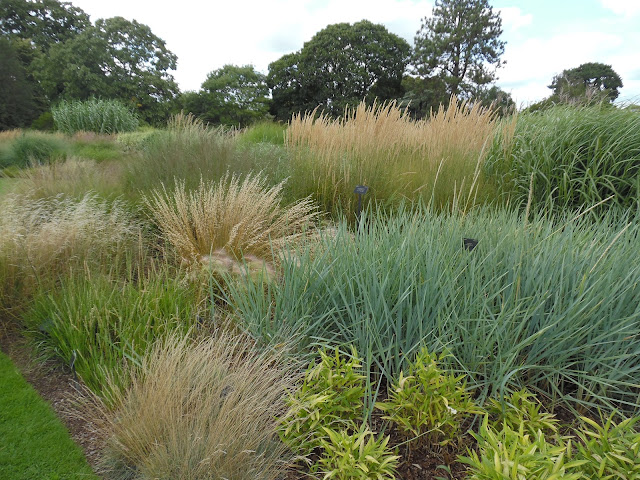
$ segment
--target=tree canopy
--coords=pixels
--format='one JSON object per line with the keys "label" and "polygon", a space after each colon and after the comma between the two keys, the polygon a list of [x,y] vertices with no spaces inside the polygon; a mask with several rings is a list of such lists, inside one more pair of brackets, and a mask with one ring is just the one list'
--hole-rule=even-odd
{"label": "tree canopy", "polygon": [[81,9],[68,2],[60,2],[56,0],[1,0],[0,5],[0,34],[6,37],[16,37],[30,40],[39,50],[46,51],[52,45],[66,41],[83,31],[91,25],[88,15]]}
{"label": "tree canopy", "polygon": [[193,113],[203,120],[211,123],[242,127],[265,117],[269,110],[268,89],[265,76],[257,71],[250,65],[242,66],[226,65],[221,68],[210,72],[201,87],[200,92],[187,92],[182,98],[184,110]]}
{"label": "tree canopy", "polygon": [[413,61],[416,72],[419,76],[427,78],[439,78],[445,84],[448,95],[454,94],[466,98],[475,96],[484,87],[496,79],[496,71],[503,63],[500,59],[504,51],[505,42],[499,39],[502,32],[502,22],[498,12],[494,12],[487,0],[436,0],[431,17],[424,17],[420,30],[416,33]]}
{"label": "tree canopy", "polygon": [[85,99],[95,96],[119,99],[136,108],[141,117],[152,124],[163,121],[166,115],[167,102],[171,101],[178,94],[178,86],[169,71],[176,68],[177,57],[167,49],[164,41],[152,33],[148,26],[119,17],[97,20],[95,25],[86,29],[71,39],[51,46],[48,55],[38,60],[37,77],[50,100],[65,99]]}
{"label": "tree canopy", "polygon": [[0,84],[3,88],[0,88],[0,130],[28,126],[40,113],[33,96],[33,85],[28,79],[27,72],[11,42],[7,39],[0,37]]}
{"label": "tree canopy", "polygon": [[600,99],[605,98],[610,101],[615,100],[619,95],[618,89],[623,86],[621,78],[612,68],[610,65],[594,62],[589,62],[572,69],[564,70],[561,74],[554,76],[553,80],[549,88],[553,90],[553,95],[559,96],[565,96],[571,99],[578,99],[582,97],[596,96]]}
{"label": "tree canopy", "polygon": [[410,47],[406,41],[387,30],[384,26],[364,20],[354,24],[342,23],[330,25],[319,32],[297,52],[286,55],[270,65],[267,80],[268,86],[272,89],[273,113],[278,119],[288,119],[292,113],[320,108],[331,114],[340,115],[348,105],[355,105],[367,97],[372,101],[376,97],[380,100],[387,100],[401,97],[403,92],[401,82],[409,57]]}

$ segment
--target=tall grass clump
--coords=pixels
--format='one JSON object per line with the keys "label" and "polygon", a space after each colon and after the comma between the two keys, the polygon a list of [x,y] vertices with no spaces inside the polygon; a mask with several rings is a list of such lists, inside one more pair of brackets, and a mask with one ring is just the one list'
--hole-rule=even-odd
{"label": "tall grass clump", "polygon": [[159,131],[144,140],[141,157],[130,163],[127,179],[128,186],[131,190],[147,192],[164,184],[170,189],[176,179],[183,181],[188,188],[197,187],[201,179],[217,181],[228,172],[240,174],[263,168],[256,157],[237,150],[235,135],[221,128],[215,128],[207,126],[194,116],[179,114],[171,118],[166,131]]}
{"label": "tall grass clump", "polygon": [[110,401],[114,389],[125,387],[128,383],[126,364],[138,365],[155,342],[174,334],[186,335],[197,322],[199,308],[197,290],[165,267],[159,267],[148,273],[140,273],[134,266],[123,280],[119,275],[93,274],[81,271],[65,276],[53,291],[46,288],[39,289],[22,320],[24,325],[38,344],[40,353],[61,361],[72,369],[90,390]]}
{"label": "tall grass clump", "polygon": [[[640,265],[637,248],[640,225],[637,218],[609,218],[594,224],[583,217],[554,222],[540,217],[528,223],[520,214],[486,207],[464,215],[437,213],[421,209],[362,218],[367,227],[354,238],[342,223],[336,236],[325,236],[322,247],[290,253],[282,264],[281,281],[266,288],[246,282],[230,286],[221,298],[228,303],[246,329],[256,336],[275,339],[297,337],[302,352],[314,344],[354,345],[363,358],[371,401],[377,389],[390,384],[423,345],[431,352],[450,352],[442,361],[445,368],[468,376],[481,397],[498,397],[512,389],[529,388],[565,404],[637,410],[640,377]],[[472,252],[463,247],[464,236],[480,240]]]}
{"label": "tall grass clump", "polygon": [[157,344],[153,351],[143,359],[141,367],[136,369],[132,386],[119,395],[114,408],[108,413],[110,436],[107,445],[105,464],[113,478],[196,480],[203,479],[272,480],[283,478],[290,457],[277,435],[277,419],[286,412],[285,396],[293,387],[298,375],[280,352],[257,352],[248,338],[221,332],[193,344],[177,335]]}
{"label": "tall grass clump", "polygon": [[393,103],[368,106],[364,103],[352,109],[347,109],[343,117],[336,119],[314,112],[294,116],[286,132],[286,146],[291,152],[291,175],[290,188],[294,197],[312,195],[326,211],[354,211],[355,202],[354,187],[359,184],[371,187],[367,198],[393,204],[403,199],[424,199],[439,207],[449,206],[453,198],[490,199],[492,187],[486,183],[480,172],[486,143],[490,142],[497,125],[496,113],[477,104],[472,106],[453,97],[446,109],[443,105],[427,119],[416,121]]}
{"label": "tall grass clump", "polygon": [[85,101],[62,101],[51,109],[56,128],[60,131],[69,135],[78,132],[91,132],[103,134],[113,134],[121,132],[128,132],[136,130],[138,126],[138,120],[136,116],[131,110],[118,100],[93,98]]}
{"label": "tall grass clump", "polygon": [[37,132],[29,132],[17,136],[4,146],[2,155],[0,155],[0,168],[5,168],[9,167],[22,168],[28,167],[32,165],[46,164],[66,159],[69,147],[62,138],[52,134]]}
{"label": "tall grass clump", "polygon": [[600,211],[610,209],[612,204],[625,208],[638,205],[640,198],[640,116],[631,111],[607,106],[574,106],[562,105],[539,112],[519,115],[513,137],[498,138],[493,145],[487,161],[488,170],[498,178],[497,183],[501,185],[502,193],[510,197],[512,202],[523,206],[529,201],[533,207],[556,210],[575,209],[593,205],[611,196],[612,200],[601,207]]}
{"label": "tall grass clump", "polygon": [[284,145],[285,132],[287,128],[287,125],[270,121],[264,121],[255,124],[248,127],[239,134],[238,141],[243,144],[251,144],[268,143],[276,145]]}
{"label": "tall grass clump", "polygon": [[78,199],[58,197],[36,200],[28,195],[10,194],[3,198],[0,207],[3,213],[0,219],[0,277],[2,286],[0,304],[4,308],[19,308],[28,302],[37,288],[53,287],[59,276],[65,274],[72,268],[88,268],[100,270],[114,267],[139,251],[141,225],[134,220],[120,201],[108,202],[101,200],[93,194],[89,193]]}
{"label": "tall grass clump", "polygon": [[268,188],[264,175],[248,175],[241,181],[239,177],[226,174],[218,183],[201,181],[197,188],[188,191],[184,181],[176,181],[175,189],[171,192],[164,188],[155,190],[144,200],[163,236],[183,259],[190,261],[221,249],[238,259],[247,254],[253,255],[267,261],[272,261],[272,252],[303,235],[318,214],[311,201],[307,198],[285,207],[281,206],[283,183]]}

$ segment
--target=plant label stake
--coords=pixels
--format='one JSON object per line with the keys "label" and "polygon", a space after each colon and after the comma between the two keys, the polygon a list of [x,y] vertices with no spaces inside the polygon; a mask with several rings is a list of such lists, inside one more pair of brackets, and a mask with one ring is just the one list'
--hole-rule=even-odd
{"label": "plant label stake", "polygon": [[463,238],[463,248],[469,251],[471,251],[476,247],[479,242],[479,241],[474,239],[468,238]]}
{"label": "plant label stake", "polygon": [[358,195],[358,203],[356,215],[357,222],[359,223],[360,219],[361,212],[362,206],[362,195],[367,193],[367,192],[369,188],[370,187],[359,185],[354,188],[354,193]]}

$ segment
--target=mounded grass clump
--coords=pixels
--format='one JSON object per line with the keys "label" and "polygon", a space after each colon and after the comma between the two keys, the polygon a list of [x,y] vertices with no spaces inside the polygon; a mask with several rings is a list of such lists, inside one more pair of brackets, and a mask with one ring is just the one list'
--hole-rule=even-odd
{"label": "mounded grass clump", "polygon": [[[355,345],[363,358],[367,378],[390,384],[406,366],[406,362],[422,345],[435,352],[446,351],[452,354],[442,359],[446,368],[468,375],[480,398],[491,396],[500,397],[505,390],[527,387],[571,406],[582,405],[636,411],[640,345],[635,341],[640,335],[640,262],[636,253],[640,224],[637,218],[606,219],[595,224],[584,217],[555,221],[539,218],[528,223],[520,214],[486,208],[463,215],[417,211],[365,217],[357,235],[353,238],[342,223],[336,236],[325,236],[322,247],[289,254],[282,266],[281,281],[265,289],[248,281],[238,286],[230,283],[225,298],[244,326],[255,335],[276,339],[297,336],[300,348],[316,343]],[[480,240],[472,252],[462,246],[464,237]],[[378,389],[375,382],[367,387],[370,394]]]}
{"label": "mounded grass clump", "polygon": [[63,162],[57,162],[20,171],[16,176],[16,190],[34,199],[41,199],[54,197],[61,195],[81,200],[88,192],[93,192],[101,198],[116,198],[124,194],[124,176],[126,167],[120,161],[98,161],[72,157]]}
{"label": "mounded grass clump", "polygon": [[24,168],[36,164],[45,164],[65,159],[69,148],[63,139],[53,134],[42,133],[38,132],[28,132],[17,136],[4,146],[2,154],[0,156],[0,168],[14,167],[17,168]]}
{"label": "mounded grass clump", "polygon": [[613,195],[599,210],[609,210],[613,204],[625,208],[638,205],[640,198],[640,116],[632,111],[608,106],[557,106],[540,112],[519,115],[513,136],[497,137],[487,161],[488,170],[498,177],[503,193],[509,197],[512,203],[524,206],[531,195],[532,207],[560,211],[564,209],[574,210],[595,204]]}
{"label": "mounded grass clump", "polygon": [[293,388],[297,375],[291,362],[285,363],[283,355],[275,351],[257,352],[248,338],[219,332],[213,336],[193,344],[184,338],[173,336],[158,344],[135,371],[131,387],[119,394],[113,410],[106,411],[110,431],[105,464],[114,478],[141,479],[169,478],[177,480],[223,478],[243,480],[272,480],[283,478],[290,456],[277,434],[277,417],[285,413],[285,394]]}
{"label": "mounded grass clump", "polygon": [[241,132],[239,135],[238,141],[243,144],[251,144],[268,143],[276,145],[284,145],[285,133],[287,126],[284,124],[267,121],[263,121],[256,124],[252,125]]}
{"label": "mounded grass clump", "polygon": [[89,480],[97,479],[88,465],[79,447],[70,439],[67,431],[50,407],[40,398],[38,394],[21,376],[8,357],[0,352],[0,437],[1,441],[0,456],[0,476],[4,479],[18,480],[47,479]]}
{"label": "mounded grass clump", "polygon": [[371,189],[365,198],[389,204],[397,204],[403,199],[432,201],[437,208],[452,204],[454,197],[467,199],[471,202],[492,199],[493,187],[486,183],[480,172],[486,143],[491,141],[497,124],[495,112],[477,105],[471,106],[453,97],[448,107],[442,106],[426,120],[413,121],[407,112],[392,104],[367,106],[364,102],[354,109],[347,110],[342,118],[335,119],[315,112],[294,116],[286,132],[286,145],[291,154],[291,176],[289,188],[295,198],[313,195],[323,209],[332,212],[351,212],[355,210],[356,197],[353,192],[355,185],[367,185]]}
{"label": "mounded grass clump", "polygon": [[263,175],[248,175],[241,181],[239,177],[226,175],[217,183],[201,181],[197,189],[187,190],[184,182],[176,181],[175,189],[169,193],[165,188],[153,191],[150,196],[145,198],[145,203],[166,240],[171,244],[179,256],[189,262],[222,249],[238,260],[245,255],[252,255],[267,261],[272,261],[273,253],[304,234],[318,214],[309,198],[285,207],[281,206],[283,183],[269,188]]}
{"label": "mounded grass clump", "polygon": [[121,102],[117,100],[93,98],[85,101],[63,101],[52,108],[53,119],[57,130],[67,134],[73,134],[77,132],[91,132],[103,134],[112,134],[122,132],[128,132],[136,130],[138,126],[138,120],[135,114]]}

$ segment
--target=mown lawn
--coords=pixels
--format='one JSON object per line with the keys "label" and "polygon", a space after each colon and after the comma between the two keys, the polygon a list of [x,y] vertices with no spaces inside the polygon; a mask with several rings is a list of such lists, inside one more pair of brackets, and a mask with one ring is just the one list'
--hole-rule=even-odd
{"label": "mown lawn", "polygon": [[97,479],[85,459],[80,449],[70,438],[68,432],[52,410],[23,378],[7,356],[0,352],[0,480],[56,480]]}

